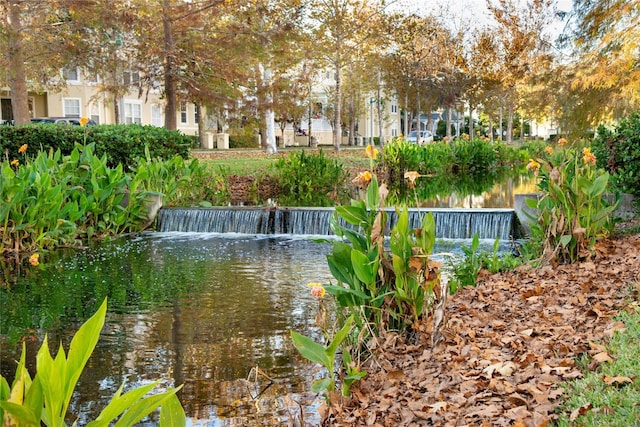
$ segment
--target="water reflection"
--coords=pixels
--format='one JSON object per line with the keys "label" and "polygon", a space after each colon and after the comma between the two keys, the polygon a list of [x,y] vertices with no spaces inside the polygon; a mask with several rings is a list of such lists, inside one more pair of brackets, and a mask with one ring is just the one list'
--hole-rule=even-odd
{"label": "water reflection", "polygon": [[515,194],[526,194],[536,192],[536,178],[528,174],[506,169],[480,174],[475,174],[448,176],[423,176],[417,179],[415,189],[408,188],[406,180],[399,181],[391,186],[388,201],[390,205],[405,203],[409,205],[430,208],[513,208]]}
{"label": "water reflection", "polygon": [[[420,203],[420,207],[441,208],[514,208],[514,199],[516,194],[527,194],[537,192],[537,181],[535,177],[519,175],[505,177],[501,182],[492,182],[487,188],[480,192],[466,192],[462,191],[447,193],[445,196],[435,195],[430,199]],[[427,184],[429,180],[427,177]]]}
{"label": "water reflection", "polygon": [[[125,390],[160,379],[163,387],[184,386],[179,395],[192,426],[252,426],[285,425],[302,420],[317,425],[319,398],[310,392],[312,380],[324,374],[319,367],[304,360],[293,347],[289,338],[290,329],[319,338],[321,334],[313,327],[317,304],[304,285],[310,281],[328,283],[332,278],[325,258],[331,247],[293,236],[272,237],[194,233],[148,233],[135,238],[123,238],[81,251],[62,251],[44,255],[40,267],[28,269],[0,288],[0,370],[5,377],[12,378],[22,339],[27,344],[28,366],[34,373],[36,353],[46,332],[51,344],[62,341],[67,348],[71,337],[107,296],[110,302],[106,322],[96,349],[81,377],[70,406],[71,420],[83,425],[95,418],[121,384],[126,383]],[[434,259],[444,261],[442,252],[454,252],[460,241],[439,242]],[[140,425],[155,426],[158,420],[150,419]]]}
{"label": "water reflection", "polygon": [[[316,397],[307,393],[316,368],[300,358],[288,339],[291,328],[311,335],[316,302],[309,296],[304,284],[310,281],[328,281],[330,276],[325,257],[328,247],[300,239],[257,239],[249,237],[226,238],[201,235],[146,235],[137,239],[113,242],[79,254],[61,254],[58,260],[48,260],[39,273],[27,278],[17,278],[14,285],[1,291],[2,336],[1,367],[3,376],[12,375],[17,354],[9,342],[16,334],[32,328],[29,353],[34,356],[45,331],[51,343],[61,340],[68,345],[71,336],[106,295],[110,301],[107,321],[97,348],[82,376],[70,409],[81,426],[96,416],[123,380],[130,387],[163,378],[163,387],[185,384],[180,396],[192,425],[271,425],[301,418],[299,401],[305,409],[307,421],[316,417]],[[247,380],[250,372],[256,368],[266,375]]]}

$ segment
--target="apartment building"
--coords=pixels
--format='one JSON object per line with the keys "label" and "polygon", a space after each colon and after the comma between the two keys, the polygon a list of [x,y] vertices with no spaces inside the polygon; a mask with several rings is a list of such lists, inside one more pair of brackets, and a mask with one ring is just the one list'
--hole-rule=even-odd
{"label": "apartment building", "polygon": [[[32,117],[87,117],[99,124],[128,124],[135,123],[160,127],[164,125],[164,103],[159,91],[152,90],[141,95],[137,87],[139,76],[136,72],[123,72],[123,81],[132,88],[116,99],[110,94],[101,90],[100,82],[97,77],[83,75],[80,69],[71,68],[61,72],[67,84],[60,91],[28,92],[29,111]],[[333,130],[329,108],[330,104],[328,94],[335,85],[331,71],[320,75],[312,90],[311,100],[314,105],[310,117],[304,117],[297,130],[291,124],[287,124],[283,133],[276,123],[276,136],[280,146],[309,145],[309,136],[313,137],[319,145],[333,145]],[[372,94],[368,94],[365,111],[357,119],[357,128],[354,140],[360,145],[367,143],[374,138],[380,137],[380,128],[385,141],[401,134],[401,116],[397,101],[392,96],[379,100]],[[177,111],[177,129],[188,135],[198,135],[198,128],[196,109],[193,103],[179,100]],[[0,92],[0,119],[3,122],[12,121],[11,94],[8,88],[3,88]],[[210,135],[208,139],[210,148],[215,147],[216,120],[204,120],[213,129],[206,129]],[[347,145],[349,138],[345,134],[341,143]],[[382,116],[382,128],[378,118]],[[260,142],[256,135],[256,143]]]}

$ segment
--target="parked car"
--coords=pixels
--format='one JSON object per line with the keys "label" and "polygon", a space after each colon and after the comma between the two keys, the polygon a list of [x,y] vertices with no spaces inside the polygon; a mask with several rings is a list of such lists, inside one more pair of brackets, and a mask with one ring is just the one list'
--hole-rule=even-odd
{"label": "parked car", "polygon": [[414,131],[416,130],[410,132],[406,139],[407,142],[424,144],[428,143],[432,143],[434,140],[433,136],[431,132],[427,130],[420,131],[420,135],[418,139],[418,131]]}
{"label": "parked car", "polygon": [[[79,117],[41,117],[39,118],[35,118],[31,119],[31,123],[38,124],[65,124],[77,126],[81,125]],[[93,126],[98,125],[94,120],[89,119],[86,126]]]}

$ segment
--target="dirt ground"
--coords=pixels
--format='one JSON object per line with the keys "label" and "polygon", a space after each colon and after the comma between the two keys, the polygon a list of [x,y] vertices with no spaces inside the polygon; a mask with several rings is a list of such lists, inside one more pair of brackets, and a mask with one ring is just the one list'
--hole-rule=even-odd
{"label": "dirt ground", "polygon": [[556,418],[554,411],[563,398],[563,390],[558,384],[562,381],[580,377],[581,373],[576,364],[576,357],[587,354],[591,359],[590,369],[597,369],[600,362],[610,360],[603,343],[625,325],[615,319],[616,314],[640,303],[640,234],[623,236],[599,242],[595,259],[586,262],[534,269],[525,265],[514,271],[495,275],[483,274],[477,288],[465,288],[452,296],[447,307],[447,322],[441,342],[432,349],[428,330],[421,331],[419,343],[410,343],[395,335],[383,337],[377,349],[377,355],[364,366],[369,375],[353,388],[352,396],[339,404],[322,408],[326,426],[546,426]]}

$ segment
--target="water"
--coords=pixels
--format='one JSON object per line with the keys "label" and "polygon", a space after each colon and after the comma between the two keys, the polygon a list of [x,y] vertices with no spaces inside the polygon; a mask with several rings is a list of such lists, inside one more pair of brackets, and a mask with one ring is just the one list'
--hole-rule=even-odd
{"label": "water", "polygon": [[[312,380],[325,375],[321,368],[303,359],[293,347],[289,337],[292,330],[320,339],[314,321],[317,305],[305,285],[309,282],[328,283],[332,280],[325,257],[331,245],[315,243],[302,236],[279,236],[172,232],[168,233],[146,233],[134,238],[122,238],[80,251],[62,251],[44,255],[40,267],[25,267],[20,274],[3,276],[6,281],[0,289],[0,370],[5,377],[12,378],[20,346],[13,343],[25,341],[28,353],[28,365],[33,373],[36,353],[46,332],[52,349],[62,340],[67,349],[72,336],[107,296],[109,304],[106,322],[96,349],[82,375],[71,404],[69,424],[77,418],[80,426],[94,419],[120,385],[125,381],[126,389],[161,379],[160,389],[185,384],[179,395],[191,426],[265,426],[295,424],[304,421],[313,425],[319,422],[317,408],[322,399],[310,392]],[[433,258],[444,262],[447,252],[459,250],[460,241],[440,241]],[[158,420],[151,418],[140,425],[155,426]]]}
{"label": "water", "polygon": [[[214,207],[212,208],[163,208],[158,212],[157,228],[161,231],[236,233],[257,234],[284,234],[331,235],[330,218],[334,211],[333,208],[306,208]],[[411,228],[419,228],[421,219],[426,212],[432,212],[436,226],[436,237],[440,239],[471,239],[476,233],[480,239],[495,239],[508,240],[513,237],[519,237],[518,223],[513,209],[449,209],[437,208],[419,209],[411,208],[409,212],[409,224]],[[387,209],[387,229],[391,229],[397,221],[397,215],[394,209]]]}
{"label": "water", "polygon": [[[109,297],[109,310],[100,341],[83,374],[71,407],[81,425],[94,418],[123,381],[130,387],[161,379],[161,388],[184,384],[180,397],[192,425],[279,425],[300,417],[299,401],[309,422],[317,416],[318,397],[309,393],[311,381],[320,373],[317,368],[300,357],[288,338],[291,330],[314,336],[313,319],[317,305],[305,285],[311,281],[328,282],[330,277],[325,256],[330,247],[294,237],[276,239],[251,236],[220,236],[200,234],[150,234],[131,240],[123,239],[77,253],[63,253],[56,259],[45,259],[45,264],[17,278],[7,287],[0,288],[2,328],[1,369],[3,375],[12,377],[18,353],[10,343],[25,334],[32,368],[37,350],[45,333],[49,334],[50,348],[61,339],[67,347],[73,334],[105,297]],[[255,367],[273,379],[272,384],[259,375],[259,382],[246,380]]]}

